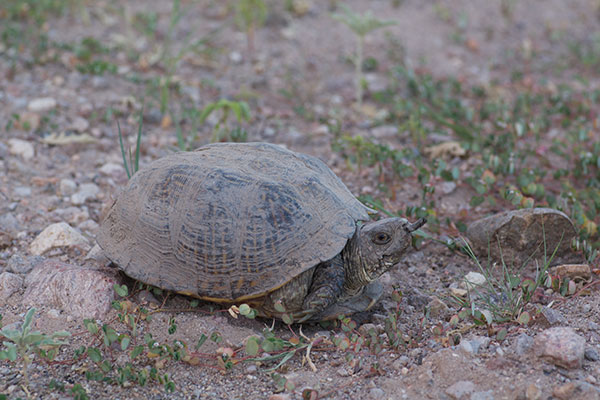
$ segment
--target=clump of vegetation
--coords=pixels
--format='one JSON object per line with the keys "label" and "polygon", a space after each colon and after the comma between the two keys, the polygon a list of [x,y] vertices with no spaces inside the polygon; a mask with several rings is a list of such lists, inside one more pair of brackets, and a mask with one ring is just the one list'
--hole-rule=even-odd
{"label": "clump of vegetation", "polygon": [[267,6],[263,0],[237,0],[235,7],[235,20],[238,27],[246,33],[248,53],[251,57],[254,53],[255,43],[255,31],[264,24],[267,14]]}
{"label": "clump of vegetation", "polygon": [[369,11],[362,15],[355,13],[346,6],[340,6],[343,12],[334,14],[332,17],[348,26],[356,36],[355,73],[355,78],[356,100],[359,105],[362,104],[364,80],[362,73],[364,54],[364,41],[367,34],[381,28],[395,24],[395,21],[385,21],[378,19]]}
{"label": "clump of vegetation", "polygon": [[14,329],[3,328],[0,332],[0,337],[4,337],[3,344],[3,349],[0,350],[0,360],[6,360],[16,363],[19,359],[21,363],[21,374],[24,379],[23,389],[28,395],[29,377],[28,369],[35,355],[50,361],[57,356],[60,347],[68,343],[60,339],[70,337],[70,333],[66,331],[58,331],[49,335],[38,331],[33,331],[31,326],[36,310],[35,308],[31,308],[27,312],[20,328]]}

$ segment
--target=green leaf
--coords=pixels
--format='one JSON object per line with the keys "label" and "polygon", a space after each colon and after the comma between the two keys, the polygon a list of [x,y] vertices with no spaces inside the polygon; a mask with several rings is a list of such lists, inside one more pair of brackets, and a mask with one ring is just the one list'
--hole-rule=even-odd
{"label": "green leaf", "polygon": [[126,285],[122,285],[114,284],[113,287],[115,292],[121,297],[126,297],[128,294],[128,289]]}
{"label": "green leaf", "polygon": [[1,335],[12,341],[16,341],[22,336],[22,332],[16,330],[8,329],[4,328],[1,332],[0,330],[0,335]]}
{"label": "green leaf", "polygon": [[354,33],[360,37],[363,37],[367,34],[377,29],[396,24],[396,22],[391,20],[387,21],[380,20],[374,17],[371,11],[368,11],[362,15],[355,13],[349,8],[341,4],[340,7],[344,14],[333,14],[332,18],[343,23],[349,27]]}
{"label": "green leaf", "polygon": [[97,363],[101,361],[102,361],[103,358],[101,352],[96,348],[92,347],[88,347],[87,349],[87,353],[90,358],[92,361]]}
{"label": "green leaf", "polygon": [[208,339],[207,335],[203,334],[201,334],[201,336],[197,343],[195,347],[196,350],[200,348],[205,342]]}
{"label": "green leaf", "polygon": [[243,304],[239,306],[239,311],[241,315],[246,316],[250,314],[252,310],[250,306],[247,304]]}
{"label": "green leaf", "polygon": [[6,359],[13,362],[16,361],[17,357],[17,349],[15,344],[13,343],[3,342],[4,346],[5,344],[6,350],[4,350],[0,351],[0,360]]}
{"label": "green leaf", "polygon": [[27,333],[29,331],[32,320],[36,310],[35,308],[30,308],[32,309],[29,309],[25,316],[24,321],[24,322],[21,329],[23,333]]}
{"label": "green leaf", "polygon": [[126,350],[129,345],[131,340],[129,336],[124,335],[121,339],[121,348],[124,352]]}
{"label": "green leaf", "polygon": [[500,342],[504,340],[506,337],[508,332],[506,328],[501,328],[496,335],[496,340]]}
{"label": "green leaf", "polygon": [[257,337],[253,336],[249,338],[248,338],[246,342],[245,351],[247,355],[251,356],[255,356],[258,354],[259,348],[259,340]]}
{"label": "green leaf", "polygon": [[293,324],[293,319],[291,315],[286,313],[284,314],[282,314],[281,318],[283,322],[287,325],[289,325]]}
{"label": "green leaf", "polygon": [[531,318],[529,312],[525,311],[518,316],[517,321],[518,323],[522,325],[526,325],[530,322]]}
{"label": "green leaf", "polygon": [[143,353],[144,349],[145,348],[141,345],[136,345],[130,353],[130,357],[132,360],[136,358],[138,356]]}
{"label": "green leaf", "polygon": [[84,325],[88,331],[92,334],[94,334],[98,333],[99,329],[98,326],[94,320],[88,319],[84,319]]}
{"label": "green leaf", "polygon": [[274,304],[274,307],[277,312],[284,313],[286,312],[286,309],[281,300],[277,300]]}

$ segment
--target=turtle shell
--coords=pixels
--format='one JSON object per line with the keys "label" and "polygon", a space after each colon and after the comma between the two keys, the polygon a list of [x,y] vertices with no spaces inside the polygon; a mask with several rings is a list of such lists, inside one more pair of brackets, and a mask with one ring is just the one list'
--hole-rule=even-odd
{"label": "turtle shell", "polygon": [[280,287],[310,268],[339,254],[356,230],[356,221],[368,219],[368,208],[358,201],[336,175],[319,159],[265,143],[220,143],[204,146],[195,151],[176,153],[153,162],[136,173],[112,206],[100,228],[97,241],[108,257],[128,275],[147,284],[213,301],[231,302],[260,297]]}

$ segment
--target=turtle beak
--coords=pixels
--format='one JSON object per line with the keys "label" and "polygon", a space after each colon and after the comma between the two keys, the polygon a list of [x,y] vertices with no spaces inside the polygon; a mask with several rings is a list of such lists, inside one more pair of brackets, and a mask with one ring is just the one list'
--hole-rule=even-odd
{"label": "turtle beak", "polygon": [[425,218],[420,218],[415,222],[409,225],[408,224],[407,230],[410,234],[411,233],[417,230],[424,225],[427,221],[427,219]]}

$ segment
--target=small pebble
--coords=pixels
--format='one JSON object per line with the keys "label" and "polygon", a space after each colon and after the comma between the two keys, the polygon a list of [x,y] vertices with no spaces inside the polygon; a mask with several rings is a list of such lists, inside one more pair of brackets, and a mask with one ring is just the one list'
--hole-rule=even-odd
{"label": "small pebble", "polygon": [[99,187],[93,183],[87,183],[80,185],[79,190],[71,196],[71,203],[75,205],[80,205],[84,204],[88,200],[95,199],[100,191]]}
{"label": "small pebble", "polygon": [[585,349],[584,354],[585,359],[594,362],[599,360],[600,358],[599,354],[598,353],[594,348],[589,347]]}
{"label": "small pebble", "polygon": [[232,51],[229,55],[229,59],[232,63],[236,64],[240,64],[243,60],[243,58],[242,54],[236,51]]}
{"label": "small pebble", "polygon": [[32,189],[29,187],[24,186],[20,186],[15,188],[14,187],[13,193],[18,197],[30,197],[32,193]]}
{"label": "small pebble", "polygon": [[27,106],[28,110],[34,112],[42,112],[51,110],[57,106],[57,102],[54,98],[48,97],[43,98],[37,98],[30,101]]}
{"label": "small pebble", "polygon": [[521,333],[516,339],[514,346],[516,355],[523,355],[530,350],[534,343],[534,339],[526,334],[525,333]]}
{"label": "small pebble", "polygon": [[456,399],[456,400],[468,398],[468,397],[475,389],[475,384],[470,381],[458,381],[446,389],[445,393],[452,399]]}
{"label": "small pebble", "polygon": [[8,140],[9,150],[10,154],[15,155],[22,157],[26,161],[30,160],[35,154],[33,143],[19,139],[13,138]]}
{"label": "small pebble", "polygon": [[76,182],[70,179],[63,178],[59,183],[59,191],[61,196],[70,196],[76,192],[77,186]]}
{"label": "small pebble", "polygon": [[369,399],[380,399],[384,398],[385,394],[385,393],[382,389],[375,387],[377,388],[374,388],[370,389],[369,394]]}

